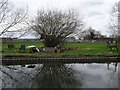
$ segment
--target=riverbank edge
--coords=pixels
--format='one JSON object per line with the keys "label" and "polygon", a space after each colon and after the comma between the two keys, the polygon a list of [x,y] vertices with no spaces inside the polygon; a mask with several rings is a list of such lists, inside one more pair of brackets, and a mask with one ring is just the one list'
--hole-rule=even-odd
{"label": "riverbank edge", "polygon": [[31,64],[46,63],[105,63],[116,62],[120,62],[120,56],[86,56],[72,57],[48,57],[34,56],[3,56],[2,59],[2,64],[5,65],[14,65],[18,64],[16,65],[23,64]]}

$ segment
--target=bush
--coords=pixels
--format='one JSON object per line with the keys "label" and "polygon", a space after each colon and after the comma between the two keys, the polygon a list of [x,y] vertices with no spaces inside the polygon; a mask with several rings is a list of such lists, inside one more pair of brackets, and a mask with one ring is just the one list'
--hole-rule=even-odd
{"label": "bush", "polygon": [[14,44],[8,44],[8,49],[11,49],[15,48]]}

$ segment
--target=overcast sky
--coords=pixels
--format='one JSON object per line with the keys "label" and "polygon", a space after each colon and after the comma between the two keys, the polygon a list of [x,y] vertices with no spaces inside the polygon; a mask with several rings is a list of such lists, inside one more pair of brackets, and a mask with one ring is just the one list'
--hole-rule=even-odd
{"label": "overcast sky", "polygon": [[108,26],[110,19],[110,13],[112,8],[116,1],[117,2],[119,1],[117,0],[10,0],[8,1],[12,1],[13,4],[17,6],[15,7],[25,7],[27,5],[29,9],[30,13],[33,13],[30,15],[35,15],[35,12],[39,9],[59,9],[64,10],[69,9],[73,9],[77,12],[81,13],[83,15],[85,23],[86,22],[87,27],[91,26],[95,29],[99,31],[101,31],[102,34],[106,35],[110,34],[108,32],[109,28],[108,30]]}

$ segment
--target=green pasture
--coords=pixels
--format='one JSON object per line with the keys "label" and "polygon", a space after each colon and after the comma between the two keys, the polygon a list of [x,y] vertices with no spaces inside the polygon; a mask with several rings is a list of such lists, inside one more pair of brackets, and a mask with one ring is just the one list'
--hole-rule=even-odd
{"label": "green pasture", "polygon": [[[11,43],[11,42],[3,42],[2,45],[2,50],[0,51],[2,54],[2,56],[6,56],[7,55],[11,56],[13,55],[20,56],[18,55],[29,56],[49,56],[53,57],[51,56],[58,57],[68,57],[66,56],[72,57],[83,56],[87,55],[94,56],[100,55],[98,56],[114,56],[119,55],[119,53],[120,49],[119,51],[115,50],[109,50],[109,49],[106,44],[107,43],[101,42],[89,42],[73,43],[65,43],[63,47],[64,48],[66,48],[66,50],[65,50],[61,53],[47,53],[43,52],[35,53],[29,53],[29,49],[25,49],[27,50],[23,53],[20,53],[19,50],[20,47],[23,43],[26,47],[30,45],[34,45],[38,48],[40,48],[44,46],[42,43],[43,42],[34,42],[28,41],[24,42],[20,42],[16,41],[18,42],[12,42],[13,43],[15,47],[12,49],[8,49],[8,44]],[[67,49],[68,48],[70,49]]]}

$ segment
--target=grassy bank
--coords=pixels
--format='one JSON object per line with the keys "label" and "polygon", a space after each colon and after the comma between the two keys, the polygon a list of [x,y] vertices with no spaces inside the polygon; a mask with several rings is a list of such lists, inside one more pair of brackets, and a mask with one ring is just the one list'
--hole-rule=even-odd
{"label": "grassy bank", "polygon": [[21,53],[20,54],[19,49],[21,45],[22,44],[26,45],[24,46],[34,45],[39,48],[45,46],[41,43],[43,42],[32,42],[28,41],[30,42],[13,42],[13,43],[15,47],[15,48],[10,50],[9,48],[8,50],[8,42],[3,42],[2,45],[2,51],[1,51],[3,56],[9,55],[10,56],[15,55],[20,56],[18,55],[22,56],[20,55],[27,56],[51,56],[56,57],[54,56],[63,57],[69,56],[74,57],[87,55],[94,56],[100,55],[105,56],[115,56],[119,54],[119,52],[115,50],[108,50],[110,49],[106,47],[106,43],[94,42],[95,43],[89,42],[73,43],[66,43],[64,44],[64,48],[69,48],[69,50],[65,50],[61,53],[57,54],[58,53],[47,53],[43,52],[35,53],[29,53],[29,48],[28,50],[27,48],[25,53]]}

